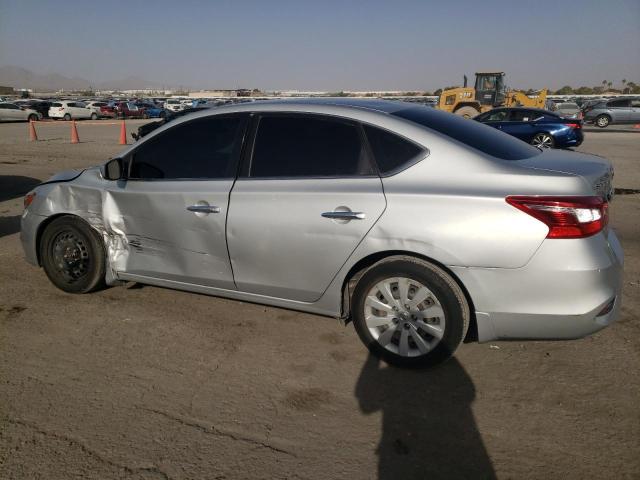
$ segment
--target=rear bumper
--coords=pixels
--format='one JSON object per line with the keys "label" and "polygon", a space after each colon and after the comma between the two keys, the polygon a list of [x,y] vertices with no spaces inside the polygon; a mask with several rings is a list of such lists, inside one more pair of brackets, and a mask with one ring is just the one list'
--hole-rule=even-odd
{"label": "rear bumper", "polygon": [[[498,339],[572,339],[581,338],[602,329],[616,320],[620,313],[623,268],[623,252],[614,231],[583,239],[567,240],[545,240],[530,262],[524,267],[517,269],[498,269],[451,267],[466,287],[474,303],[478,327],[478,336],[480,342]],[[600,314],[613,299],[613,308],[605,314]]]}

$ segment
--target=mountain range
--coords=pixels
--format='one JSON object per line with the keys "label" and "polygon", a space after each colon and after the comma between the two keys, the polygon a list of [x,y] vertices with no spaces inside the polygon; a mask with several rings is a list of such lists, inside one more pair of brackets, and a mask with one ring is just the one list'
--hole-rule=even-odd
{"label": "mountain range", "polygon": [[141,89],[151,88],[156,89],[171,88],[158,82],[146,80],[136,76],[128,76],[124,78],[105,81],[92,81],[78,77],[69,77],[56,73],[39,74],[21,67],[8,65],[10,66],[0,66],[0,85],[12,87],[16,89],[26,88],[38,91],[79,90],[86,90],[90,88],[97,90],[118,90]]}

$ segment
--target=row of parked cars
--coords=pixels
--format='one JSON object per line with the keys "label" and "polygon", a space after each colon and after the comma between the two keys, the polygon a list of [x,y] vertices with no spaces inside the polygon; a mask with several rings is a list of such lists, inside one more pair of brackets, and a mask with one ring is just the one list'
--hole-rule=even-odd
{"label": "row of parked cars", "polygon": [[45,118],[70,120],[110,118],[158,118],[162,119],[173,113],[180,112],[190,108],[219,106],[226,103],[230,103],[234,100],[222,100],[210,101],[202,99],[170,99],[118,100],[60,100],[54,99],[44,100],[38,99],[20,100],[12,102],[0,102],[0,121],[33,121]]}
{"label": "row of parked cars", "polygon": [[560,102],[554,104],[550,109],[566,118],[582,119],[587,123],[592,123],[601,128],[605,128],[613,124],[633,124],[640,123],[640,98],[627,97],[623,98],[606,98]]}

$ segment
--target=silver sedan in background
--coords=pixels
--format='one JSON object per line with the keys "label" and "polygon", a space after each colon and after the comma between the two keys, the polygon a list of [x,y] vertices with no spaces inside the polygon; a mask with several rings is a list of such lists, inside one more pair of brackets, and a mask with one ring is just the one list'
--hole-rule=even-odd
{"label": "silver sedan in background", "polygon": [[463,340],[528,339],[573,339],[593,333],[615,321],[620,309],[623,253],[615,234],[607,225],[613,170],[608,160],[575,152],[542,151],[490,127],[427,107],[399,102],[347,99],[312,99],[232,105],[193,113],[159,128],[102,166],[59,174],[26,195],[21,237],[28,262],[42,266],[53,284],[67,292],[84,293],[104,286],[131,281],[255,302],[351,320],[366,347],[390,363],[409,367],[432,365],[449,358]]}

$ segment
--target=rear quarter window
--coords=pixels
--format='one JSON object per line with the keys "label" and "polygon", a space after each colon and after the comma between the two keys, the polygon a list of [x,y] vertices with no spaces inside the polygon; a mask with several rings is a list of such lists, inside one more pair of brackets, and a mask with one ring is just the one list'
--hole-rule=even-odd
{"label": "rear quarter window", "polygon": [[452,114],[424,107],[414,107],[393,112],[392,115],[415,123],[442,134],[452,139],[493,157],[504,160],[518,160],[535,156],[541,153],[539,149],[487,125]]}
{"label": "rear quarter window", "polygon": [[364,126],[364,130],[378,168],[379,173],[383,176],[388,176],[399,172],[409,167],[421,159],[426,153],[423,148],[395,134],[376,127],[368,126]]}

